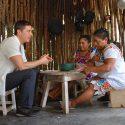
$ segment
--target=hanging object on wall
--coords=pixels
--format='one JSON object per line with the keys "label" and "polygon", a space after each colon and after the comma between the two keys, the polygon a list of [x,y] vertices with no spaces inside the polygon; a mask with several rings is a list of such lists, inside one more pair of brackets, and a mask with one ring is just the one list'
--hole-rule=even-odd
{"label": "hanging object on wall", "polygon": [[63,27],[62,23],[59,19],[55,18],[48,21],[48,30],[51,35],[55,36],[56,35],[60,35],[58,34],[62,33],[63,29]]}
{"label": "hanging object on wall", "polygon": [[105,22],[111,22],[111,15],[105,15],[104,18]]}
{"label": "hanging object on wall", "polygon": [[75,19],[75,21],[80,21],[84,20],[84,11],[81,9],[79,9],[76,14]]}
{"label": "hanging object on wall", "polygon": [[95,18],[95,13],[91,11],[87,11],[85,14],[84,18],[84,22],[87,26],[88,25],[92,23],[94,18]]}
{"label": "hanging object on wall", "polygon": [[82,31],[84,27],[84,21],[80,20],[82,21],[75,22],[75,25],[76,31]]}
{"label": "hanging object on wall", "polygon": [[84,27],[84,25],[90,25],[93,21],[93,20],[95,17],[95,13],[91,11],[87,11],[84,15],[84,10],[80,9],[82,10],[77,11],[75,18],[75,27],[77,31],[82,31]]}
{"label": "hanging object on wall", "polygon": [[125,9],[125,0],[118,0],[118,8],[123,9]]}
{"label": "hanging object on wall", "polygon": [[81,9],[77,11],[75,18],[75,25],[76,31],[82,31],[84,27],[84,13],[82,9]]}

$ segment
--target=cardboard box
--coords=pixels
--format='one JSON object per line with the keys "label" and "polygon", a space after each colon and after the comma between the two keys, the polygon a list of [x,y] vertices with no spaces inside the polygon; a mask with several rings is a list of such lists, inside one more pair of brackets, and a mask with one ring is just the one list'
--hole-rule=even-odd
{"label": "cardboard box", "polygon": [[115,107],[113,108],[120,107],[125,107],[125,89],[121,90],[110,90],[110,99],[111,107]]}

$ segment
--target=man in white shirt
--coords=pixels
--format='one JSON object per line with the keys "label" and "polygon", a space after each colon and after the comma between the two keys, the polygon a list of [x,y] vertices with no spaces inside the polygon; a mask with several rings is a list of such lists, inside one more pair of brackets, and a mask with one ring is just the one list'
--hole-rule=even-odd
{"label": "man in white shirt", "polygon": [[75,107],[78,104],[91,100],[95,92],[95,91],[99,91],[101,94],[105,94],[107,92],[112,88],[117,90],[120,89],[125,89],[125,64],[123,56],[119,48],[114,44],[113,43],[109,44],[108,45],[109,39],[109,34],[107,30],[103,28],[99,28],[93,35],[93,43],[94,45],[104,57],[104,59],[103,63],[99,66],[91,66],[87,67],[87,65],[84,69],[84,73],[86,74],[90,74],[88,73],[93,72],[98,73],[98,78],[97,76],[90,82],[90,86],[78,97],[69,102],[69,106],[71,107]]}
{"label": "man in white shirt", "polygon": [[32,28],[31,24],[27,21],[23,20],[19,21],[18,20],[15,24],[15,35],[11,37],[7,38],[1,42],[0,47],[0,94],[4,93],[6,91],[4,90],[9,90],[15,87],[20,86],[21,88],[19,100],[18,104],[17,115],[20,116],[31,116],[33,115],[35,111],[33,107],[34,92],[35,86],[36,76],[36,72],[31,68],[33,68],[40,65],[46,65],[53,60],[52,59],[48,54],[46,54],[40,57],[41,58],[35,61],[29,62],[28,62],[25,55],[23,44],[26,43],[30,42],[30,41],[32,34]]}

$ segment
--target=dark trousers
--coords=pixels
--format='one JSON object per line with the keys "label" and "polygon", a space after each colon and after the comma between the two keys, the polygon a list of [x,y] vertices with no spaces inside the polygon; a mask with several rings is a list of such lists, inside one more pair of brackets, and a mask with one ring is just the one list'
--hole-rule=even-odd
{"label": "dark trousers", "polygon": [[9,90],[18,86],[20,87],[20,91],[18,103],[17,102],[18,106],[30,108],[32,107],[34,98],[35,87],[37,72],[38,74],[37,70],[31,69],[26,69],[28,70],[17,71],[11,72],[13,73],[8,73],[6,77],[6,90]]}

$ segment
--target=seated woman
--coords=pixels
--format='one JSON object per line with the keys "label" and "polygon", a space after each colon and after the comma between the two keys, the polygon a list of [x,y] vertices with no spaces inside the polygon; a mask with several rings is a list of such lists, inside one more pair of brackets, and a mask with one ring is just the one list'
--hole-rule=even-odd
{"label": "seated woman", "polygon": [[125,87],[125,64],[124,59],[120,50],[117,46],[112,43],[110,44],[108,44],[109,38],[109,33],[106,29],[102,28],[101,28],[94,32],[93,37],[93,43],[94,45],[104,57],[103,59],[104,59],[102,64],[98,66],[87,66],[84,68],[84,72],[85,74],[89,74],[90,72],[94,72],[98,73],[98,77],[94,77],[90,82],[90,84],[88,88],[78,97],[74,99],[69,102],[69,107],[74,107],[77,105],[88,101],[91,100],[96,90],[103,94],[104,94],[109,91],[109,90],[113,88],[114,89],[118,90],[119,89],[124,89]]}
{"label": "seated woman", "polygon": [[91,50],[90,52],[91,41],[91,37],[88,35],[84,35],[80,37],[79,40],[79,49],[75,52],[74,57],[74,61],[75,63],[86,64],[88,61],[89,63],[90,58]]}
{"label": "seated woman", "polygon": [[[80,35],[79,42],[79,49],[75,52],[72,62],[75,62],[76,64],[76,70],[77,70],[81,72],[83,69],[84,65],[93,65],[91,62],[91,48],[90,50],[91,42],[91,36],[87,35],[82,35],[81,37]],[[61,95],[62,91],[61,85],[59,84],[60,85],[56,85],[49,93],[49,97],[53,98],[51,99],[56,99]],[[91,78],[92,76],[90,73],[86,78],[87,80]],[[69,84],[69,91],[70,89],[71,87],[72,89],[72,85],[74,84]]]}
{"label": "seated woman", "polygon": [[[80,35],[79,42],[79,49],[75,52],[74,57],[73,63],[74,61],[76,65],[76,71],[82,72],[84,70],[84,66],[88,65],[92,65],[94,64],[91,59],[92,59],[92,53],[94,49],[91,48],[91,36],[89,35],[82,35],[81,37]],[[80,84],[77,84],[80,91],[78,92],[81,92],[81,90],[85,89],[87,81],[91,79],[93,76],[93,74],[91,73],[87,75],[85,80],[77,80],[76,82]]]}
{"label": "seated woman", "polygon": [[[97,100],[101,102],[105,102],[110,100],[109,93],[107,91],[105,95],[103,95],[97,99]],[[122,49],[122,45],[118,42],[114,41],[113,44],[115,44],[121,51]]]}
{"label": "seated woman", "polygon": [[[81,72],[83,71],[85,66],[93,66],[98,59],[100,59],[99,55],[100,56],[96,48],[95,47],[91,48],[91,37],[88,35],[84,35],[80,37],[79,42],[79,48],[75,53],[74,57],[74,61],[76,64],[76,70]],[[95,73],[89,73],[88,75],[87,73],[86,80],[90,80],[93,76],[98,75]]]}
{"label": "seated woman", "polygon": [[91,42],[91,37],[88,35],[84,35],[80,37],[79,40],[79,49],[75,52],[74,57],[73,63],[74,61],[76,64],[76,70],[78,71],[82,71],[84,67],[84,65],[87,65],[85,64],[90,65],[92,64],[90,63],[91,57],[91,48],[90,50]]}

